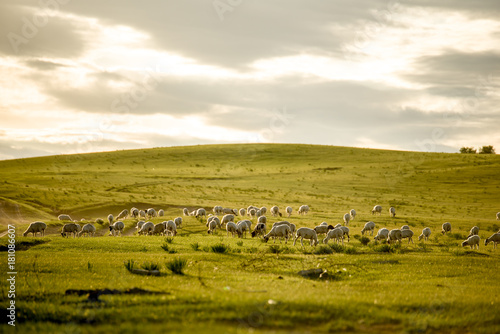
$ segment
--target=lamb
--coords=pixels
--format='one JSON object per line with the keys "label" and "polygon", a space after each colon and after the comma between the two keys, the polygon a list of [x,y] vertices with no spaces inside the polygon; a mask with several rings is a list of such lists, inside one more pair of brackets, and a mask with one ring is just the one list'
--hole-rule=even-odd
{"label": "lamb", "polygon": [[37,233],[40,233],[42,238],[44,236],[44,232],[47,227],[47,225],[43,222],[38,221],[30,224],[27,229],[23,234],[24,238],[25,237],[30,233],[32,233],[33,237],[36,237]]}
{"label": "lamb", "polygon": [[206,216],[206,210],[202,208],[200,208],[196,210],[196,212],[195,217],[197,218],[201,216],[207,217]]}
{"label": "lamb", "polygon": [[285,210],[288,216],[286,217],[290,217],[293,211],[293,208],[289,206],[287,206]]}
{"label": "lamb", "polygon": [[500,243],[500,233],[495,233],[485,240],[485,246],[489,245],[488,244],[488,243],[493,242],[493,248],[496,249],[498,243]]}
{"label": "lamb", "polygon": [[401,244],[402,235],[402,231],[399,229],[393,229],[388,234],[387,241],[390,245],[391,241],[398,240]]}
{"label": "lamb", "polygon": [[154,229],[155,224],[151,222],[148,222],[144,223],[138,232],[139,235],[145,234],[146,235],[151,235]]}
{"label": "lamb", "polygon": [[227,236],[228,234],[228,237],[230,232],[232,235],[233,238],[234,236],[234,234],[237,233],[239,237],[240,236],[239,231],[237,228],[236,224],[233,222],[228,222],[226,225]]}
{"label": "lamb", "polygon": [[143,220],[139,221],[136,225],[136,230],[137,230],[139,231],[145,223],[145,221],[141,221]]}
{"label": "lamb", "polygon": [[345,224],[345,226],[348,226],[350,219],[351,218],[350,213],[346,213],[345,215],[344,213],[343,220]]}
{"label": "lamb", "polygon": [[350,212],[351,220],[354,220],[356,216],[356,211],[353,209],[351,209]]}
{"label": "lamb", "polygon": [[310,244],[311,246],[315,246],[318,244],[318,240],[316,231],[313,229],[305,227],[300,227],[302,228],[297,229],[296,234],[293,245],[295,246],[296,241],[300,236],[301,240],[301,244],[303,248],[304,247],[303,243],[303,239],[310,239]]}
{"label": "lamb", "polygon": [[177,227],[174,221],[170,220],[166,222],[166,229],[165,231],[166,235],[176,236],[177,234]]}
{"label": "lamb", "polygon": [[165,233],[166,226],[166,222],[164,220],[164,222],[156,224],[154,226],[152,233],[154,235],[164,235]]}
{"label": "lamb", "polygon": [[107,218],[109,225],[112,225],[114,220],[114,216],[111,214],[110,213],[107,217]]}
{"label": "lamb", "polygon": [[317,234],[327,234],[329,230],[331,230],[335,228],[331,225],[324,225],[323,223],[320,225],[315,227],[314,229]]}
{"label": "lamb", "polygon": [[184,208],[183,211],[183,215],[185,216],[189,216],[189,210],[186,208]]}
{"label": "lamb", "polygon": [[73,236],[74,238],[81,229],[81,227],[79,224],[73,223],[67,223],[69,224],[65,224],[62,229],[61,234],[64,237],[69,235],[67,234],[73,234]]}
{"label": "lamb", "polygon": [[258,222],[254,230],[252,231],[251,236],[254,237],[257,235],[265,236],[263,235],[265,235],[267,231],[266,230],[266,224],[264,223],[262,223]]}
{"label": "lamb", "polygon": [[160,209],[158,212],[158,217],[163,217],[165,214],[163,209]]}
{"label": "lamb", "polygon": [[410,243],[410,240],[413,244],[412,236],[413,238],[414,232],[409,229],[403,229],[405,230],[401,230],[401,239],[408,238],[408,243]]}
{"label": "lamb", "polygon": [[328,231],[327,235],[326,236],[323,240],[323,244],[327,244],[330,239],[334,239],[337,243],[337,244],[341,242],[343,246],[343,239],[344,233],[343,229],[339,228],[335,228],[333,229]]}
{"label": "lamb", "polygon": [[478,235],[479,231],[479,227],[477,226],[473,226],[475,227],[472,227],[468,236],[466,237],[469,238],[470,236],[477,235]]}
{"label": "lamb", "polygon": [[175,223],[177,228],[182,228],[182,226],[181,226],[183,222],[183,221],[182,217],[177,217],[174,219],[174,223]]}
{"label": "lamb", "polygon": [[395,208],[394,207],[390,207],[389,209],[390,217],[393,217],[394,218],[396,214]]}
{"label": "lamb", "polygon": [[451,224],[449,222],[445,222],[442,226],[442,230],[441,232],[443,235],[447,233],[447,232],[451,232]]}
{"label": "lamb", "polygon": [[476,248],[479,249],[479,246],[480,238],[478,235],[474,235],[472,236],[471,236],[466,240],[462,242],[462,247],[464,247],[468,245],[472,249]]}
{"label": "lamb", "polygon": [[281,218],[282,216],[282,215],[279,211],[279,210],[278,206],[272,206],[270,210],[273,217],[275,217],[279,215]]}
{"label": "lamb", "polygon": [[285,244],[286,244],[292,232],[291,231],[289,226],[285,224],[274,226],[273,226],[269,233],[268,233],[263,237],[263,241],[268,242],[269,238],[273,236],[273,244],[275,241],[278,237],[281,244],[281,238],[285,238]]}
{"label": "lamb", "polygon": [[300,215],[304,214],[304,215],[308,213],[309,211],[309,206],[307,205],[301,205],[298,210],[298,214]]}
{"label": "lamb", "polygon": [[117,220],[121,219],[124,219],[128,217],[129,213],[130,212],[126,209],[125,209],[121,211],[116,218]]}
{"label": "lamb", "polygon": [[146,212],[147,215],[150,219],[154,217],[157,217],[157,213],[155,209],[152,208],[148,208]]}
{"label": "lamb", "polygon": [[375,205],[373,209],[372,210],[372,215],[376,213],[378,213],[380,216],[382,211],[382,206],[378,205]]}
{"label": "lamb", "polygon": [[223,226],[229,222],[234,222],[235,216],[232,214],[227,214],[222,217],[221,224]]}
{"label": "lamb", "polygon": [[84,232],[87,236],[92,237],[90,236],[95,236],[96,229],[94,225],[89,223],[83,226],[81,230],[78,234],[79,238]]}
{"label": "lamb", "polygon": [[401,228],[401,230],[408,230],[411,228],[407,225],[403,225]]}
{"label": "lamb", "polygon": [[429,227],[425,227],[422,231],[422,233],[418,238],[419,242],[423,237],[424,239],[424,241],[428,241],[428,239],[431,234],[431,229]]}
{"label": "lamb", "polygon": [[374,238],[374,240],[378,241],[381,240],[386,240],[388,238],[389,230],[386,228],[382,228],[380,229],[379,229],[377,234]]}
{"label": "lamb", "polygon": [[125,226],[123,222],[122,221],[118,221],[113,224],[109,226],[110,234],[111,235],[115,236],[118,234],[120,234],[121,235],[123,231]]}
{"label": "lamb", "polygon": [[245,216],[246,214],[246,209],[242,208],[240,208],[239,213],[240,216]]}
{"label": "lamb", "polygon": [[363,230],[362,228],[361,233],[363,236],[365,232],[370,231],[371,231],[371,235],[373,236],[374,229],[375,227],[375,223],[371,221],[370,221],[365,224]]}
{"label": "lamb", "polygon": [[58,216],[58,220],[63,221],[73,221],[71,217],[69,215],[65,214],[62,214]]}
{"label": "lamb", "polygon": [[246,234],[247,230],[249,233],[251,230],[251,221],[247,220],[244,220],[240,221],[236,224],[237,228],[239,237],[241,237],[244,235],[246,238]]}

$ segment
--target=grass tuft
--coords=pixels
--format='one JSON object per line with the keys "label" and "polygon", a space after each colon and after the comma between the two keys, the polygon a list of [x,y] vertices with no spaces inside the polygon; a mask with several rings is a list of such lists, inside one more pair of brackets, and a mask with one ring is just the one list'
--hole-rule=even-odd
{"label": "grass tuft", "polygon": [[381,244],[381,245],[374,247],[374,251],[382,253],[392,253],[394,252],[394,248],[390,245],[388,244]]}
{"label": "grass tuft", "polygon": [[165,264],[167,269],[168,269],[174,274],[180,275],[184,275],[184,274],[183,270],[186,268],[187,264],[187,260],[178,258],[175,259]]}
{"label": "grass tuft", "polygon": [[190,247],[195,251],[199,251],[200,249],[200,244],[197,242],[190,244]]}
{"label": "grass tuft", "polygon": [[222,243],[220,243],[210,246],[210,250],[215,253],[218,253],[223,254],[229,252],[229,246]]}
{"label": "grass tuft", "polygon": [[134,268],[135,264],[134,260],[130,259],[128,261],[124,261],[124,265],[125,267],[128,271],[132,271]]}
{"label": "grass tuft", "polygon": [[360,241],[362,245],[367,245],[370,241],[371,240],[367,237],[366,236],[362,236],[359,240]]}
{"label": "grass tuft", "polygon": [[141,266],[142,269],[150,271],[156,270],[158,271],[160,270],[160,266],[156,263],[152,262],[144,262]]}
{"label": "grass tuft", "polygon": [[333,249],[330,247],[326,245],[321,245],[315,249],[313,253],[318,255],[321,254],[331,254],[333,253]]}

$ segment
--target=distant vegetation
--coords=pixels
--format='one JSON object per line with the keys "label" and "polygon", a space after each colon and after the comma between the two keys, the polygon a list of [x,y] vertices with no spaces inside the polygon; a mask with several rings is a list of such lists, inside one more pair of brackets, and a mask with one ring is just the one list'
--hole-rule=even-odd
{"label": "distant vegetation", "polygon": [[[482,146],[480,149],[479,147],[479,154],[496,154],[494,147],[491,145],[487,146]],[[461,148],[460,149],[460,153],[467,154],[474,154],[478,153],[478,152],[475,148],[471,147],[463,147]]]}

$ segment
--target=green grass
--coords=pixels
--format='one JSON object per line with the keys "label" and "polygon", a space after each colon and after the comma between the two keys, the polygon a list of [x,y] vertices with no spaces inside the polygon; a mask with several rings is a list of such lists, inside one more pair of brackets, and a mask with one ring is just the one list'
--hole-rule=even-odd
{"label": "green grass", "polygon": [[[483,240],[499,228],[494,214],[500,210],[500,157],[493,155],[471,155],[405,152],[322,146],[261,144],[257,145],[219,145],[164,148],[0,161],[0,197],[2,230],[15,221],[18,245],[26,245],[16,252],[16,304],[18,312],[17,333],[50,332],[106,333],[113,332],[254,333],[325,332],[416,333],[500,332],[499,250],[484,246]],[[211,209],[214,205],[235,208],[278,205],[282,212],[288,204],[296,210],[302,204],[308,204],[312,210],[305,216],[294,215],[286,219],[300,227],[313,227],[325,221],[333,225],[341,223],[343,214],[354,208],[358,214],[349,224],[351,240],[343,246],[331,243],[311,247],[306,240],[303,248],[290,242],[263,243],[259,238],[231,238],[223,230],[209,236],[204,221],[184,216],[183,226],[175,237],[139,236],[135,233],[135,219],[125,219],[124,237],[109,237],[108,223],[96,224],[98,238],[62,238],[59,233],[62,225],[55,217],[62,212],[93,221],[132,207],[165,209],[166,217],[150,219],[154,224],[182,215],[182,207]],[[375,242],[370,235],[368,244],[359,232],[368,220],[388,229],[409,225],[415,233],[414,244],[389,245]],[[161,295],[102,295],[99,302],[90,302],[85,296],[65,295],[66,289],[130,289],[135,287],[161,292]],[[21,235],[30,221],[41,220],[49,225],[42,243]],[[473,225],[479,226],[482,241],[479,250],[461,248],[460,243]],[[297,274],[300,270],[325,269],[329,277],[321,280],[305,279]],[[141,276],[128,271],[143,266],[160,269],[161,276]],[[433,231],[426,243],[417,241],[422,228],[427,226]],[[446,221],[452,223],[452,234],[442,235],[440,225]],[[372,216],[370,211],[376,203],[384,207],[382,216]],[[390,206],[396,207],[397,217],[390,218],[388,212]],[[5,301],[8,283],[4,279],[1,284]],[[268,216],[269,225],[281,219]],[[7,245],[7,238],[2,237],[0,245]]]}

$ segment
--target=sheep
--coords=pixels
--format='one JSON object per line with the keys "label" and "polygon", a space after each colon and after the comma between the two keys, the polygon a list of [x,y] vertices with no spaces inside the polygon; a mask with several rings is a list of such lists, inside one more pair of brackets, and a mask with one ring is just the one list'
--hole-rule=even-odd
{"label": "sheep", "polygon": [[139,215],[139,210],[136,208],[132,208],[130,212],[131,216],[135,219],[138,219]]}
{"label": "sheep", "polygon": [[479,246],[480,238],[478,235],[475,235],[471,236],[461,243],[462,247],[464,247],[468,245],[472,249],[476,248],[479,249]]}
{"label": "sheep", "polygon": [[223,208],[223,214],[232,214],[237,215],[238,213],[239,212],[235,209],[227,208]]}
{"label": "sheep", "polygon": [[143,220],[139,221],[136,225],[136,230],[137,230],[139,231],[145,223],[145,221],[141,221]]}
{"label": "sheep", "polygon": [[254,230],[252,231],[251,236],[254,237],[257,235],[265,236],[263,235],[265,235],[267,231],[266,230],[266,224],[264,223],[258,222]]}
{"label": "sheep", "polygon": [[431,234],[431,229],[429,227],[425,227],[422,231],[422,233],[418,238],[419,242],[422,239],[424,239],[424,241],[428,241],[428,239]]}
{"label": "sheep", "polygon": [[154,229],[154,223],[153,223],[149,221],[149,222],[144,223],[138,232],[139,235],[143,235],[142,234],[148,235],[152,234],[152,233]]}
{"label": "sheep", "polygon": [[341,242],[343,246],[343,239],[344,233],[343,229],[339,228],[336,228],[329,230],[326,236],[323,240],[323,244],[327,244],[330,239],[334,239],[337,243],[340,243]]}
{"label": "sheep", "polygon": [[496,220],[500,220],[500,212],[497,212],[496,215]]}
{"label": "sheep", "polygon": [[246,209],[242,208],[240,208],[239,213],[239,215],[243,217],[244,216],[246,215]]}
{"label": "sheep", "polygon": [[149,219],[150,218],[157,217],[157,213],[155,209],[153,208],[148,208],[146,211],[146,213]]}
{"label": "sheep", "polygon": [[350,212],[351,220],[354,220],[356,216],[356,211],[353,209],[351,209]]}
{"label": "sheep", "polygon": [[344,226],[340,226],[340,230],[341,228],[343,232],[343,239],[346,234],[347,236],[348,242],[350,241],[350,237],[349,233],[350,231],[348,227]]}
{"label": "sheep", "polygon": [[390,231],[386,228],[383,228],[379,229],[377,234],[374,238],[374,240],[378,241],[379,240],[386,240],[388,236],[389,232]]}
{"label": "sheep", "polygon": [[186,208],[184,208],[183,211],[183,215],[185,216],[189,216],[189,210]]}
{"label": "sheep", "polygon": [[249,217],[250,216],[250,212],[252,209],[256,211],[255,212],[260,208],[250,205],[247,209],[246,213]]}
{"label": "sheep", "polygon": [[87,233],[85,234],[90,237],[92,236],[95,236],[96,229],[94,225],[89,223],[84,225],[79,233],[78,232],[78,237],[80,237],[83,233]]}
{"label": "sheep", "polygon": [[296,234],[293,245],[295,246],[296,241],[300,236],[301,240],[301,244],[303,248],[304,247],[303,243],[303,239],[310,239],[310,244],[311,246],[315,246],[318,244],[318,240],[316,231],[313,229],[305,227],[300,227],[302,228],[297,229]]}
{"label": "sheep", "polygon": [[401,230],[401,239],[408,238],[408,243],[410,243],[410,240],[413,244],[412,236],[413,238],[414,232],[409,229],[403,229],[405,230]]}
{"label": "sheep", "polygon": [[346,213],[345,215],[344,213],[343,220],[345,224],[345,226],[348,226],[350,219],[351,218],[350,213]]}
{"label": "sheep", "polygon": [[221,221],[221,225],[223,226],[229,222],[234,222],[235,216],[232,214],[227,214],[223,216]]}
{"label": "sheep", "polygon": [[331,225],[324,225],[323,223],[318,226],[317,226],[313,229],[315,230],[317,234],[327,234],[329,230],[331,230],[335,228]]}
{"label": "sheep", "polygon": [[175,223],[177,228],[182,228],[182,225],[183,221],[182,217],[177,217],[174,219],[174,223]]}
{"label": "sheep", "polygon": [[371,221],[370,221],[365,224],[363,230],[362,228],[361,233],[363,236],[365,232],[370,231],[372,236],[373,236],[374,229],[375,227],[375,223]]}
{"label": "sheep", "polygon": [[396,214],[395,208],[394,207],[390,207],[389,210],[390,217],[394,218]]}
{"label": "sheep", "polygon": [[73,223],[67,223],[69,224],[65,224],[62,229],[61,234],[63,237],[68,236],[68,232],[70,234],[74,234],[73,235],[74,238],[81,229],[81,227],[79,224]]}
{"label": "sheep", "polygon": [[166,223],[164,220],[164,222],[156,224],[154,226],[152,233],[154,235],[164,235],[166,227]]}
{"label": "sheep", "polygon": [[293,211],[293,208],[289,206],[287,206],[285,210],[287,214],[287,217],[290,217]]}
{"label": "sheep", "polygon": [[264,242],[268,242],[269,238],[273,236],[273,243],[275,242],[276,238],[279,238],[280,244],[283,237],[285,240],[285,244],[286,244],[292,232],[291,231],[289,226],[285,224],[281,225],[273,226],[269,233],[266,234],[263,238]]}
{"label": "sheep", "polygon": [[404,230],[408,230],[411,228],[407,225],[404,225],[399,229]]}
{"label": "sheep", "polygon": [[139,210],[139,217],[142,218],[146,218],[146,212],[143,210]]}
{"label": "sheep", "polygon": [[402,231],[399,229],[393,229],[388,233],[387,242],[388,243],[390,244],[392,240],[398,240],[401,244],[402,235]]}
{"label": "sheep", "polygon": [[71,217],[69,215],[65,214],[62,214],[58,216],[58,220],[63,221],[73,221]]}
{"label": "sheep", "polygon": [[121,235],[123,231],[125,226],[123,222],[122,221],[118,221],[113,224],[109,226],[110,234],[111,235],[115,236],[118,234],[120,234]]}
{"label": "sheep", "polygon": [[107,218],[109,225],[112,225],[114,220],[114,216],[111,214],[110,213],[107,217]]}
{"label": "sheep", "polygon": [[256,211],[255,216],[258,217],[260,217],[262,215],[260,209],[259,209],[257,210]]}
{"label": "sheep", "polygon": [[213,211],[213,212],[215,215],[219,215],[223,214],[223,207],[221,206],[214,206]]}
{"label": "sheep", "polygon": [[466,237],[469,238],[470,236],[477,235],[478,235],[479,231],[479,227],[477,226],[473,226],[475,227],[472,227],[468,236]]}
{"label": "sheep", "polygon": [[[220,227],[220,222],[217,221],[219,220],[211,219],[213,220],[209,220],[206,225],[207,225],[208,229],[207,233],[210,234],[214,234],[216,231],[217,227]],[[214,216],[214,218],[218,218],[216,217]]]}
{"label": "sheep", "polygon": [[126,209],[125,209],[121,211],[116,218],[118,220],[127,218],[129,214],[129,211]]}
{"label": "sheep", "polygon": [[277,217],[279,215],[281,218],[282,216],[282,215],[279,211],[279,210],[278,206],[275,206],[271,207],[270,211],[273,217]]}
{"label": "sheep", "polygon": [[265,215],[267,212],[267,208],[265,207],[261,207],[260,209],[261,215]]}
{"label": "sheep", "polygon": [[240,232],[237,228],[236,224],[233,222],[228,222],[226,225],[227,236],[228,234],[228,237],[230,232],[232,235],[233,238],[234,236],[234,234],[237,233],[239,237],[240,236]]}
{"label": "sheep", "polygon": [[449,222],[445,222],[442,226],[442,230],[441,232],[443,235],[447,233],[447,232],[451,232],[451,224]]}
{"label": "sheep", "polygon": [[240,221],[236,224],[237,228],[238,231],[239,229],[239,233],[238,233],[240,238],[244,235],[246,238],[246,234],[247,230],[249,233],[251,230],[251,221],[247,220],[243,220],[241,221]]}
{"label": "sheep", "polygon": [[206,215],[206,210],[202,208],[200,208],[196,210],[196,212],[195,217],[197,218],[201,216],[202,216],[206,217],[207,213]]}
{"label": "sheep", "polygon": [[192,210],[194,211],[189,212],[189,216],[195,216],[196,214],[196,210]]}
{"label": "sheep", "polygon": [[290,227],[291,234],[292,232],[293,234],[296,230],[296,228],[295,224],[293,224],[287,221],[278,221],[280,222],[276,222],[272,225],[274,226],[272,227],[282,225],[286,225]]}
{"label": "sheep", "polygon": [[165,231],[166,235],[176,236],[177,234],[177,227],[174,221],[170,220],[166,222],[166,227]]}
{"label": "sheep", "polygon": [[221,220],[217,217],[215,216],[212,216],[208,217],[206,225],[208,228],[209,226],[210,225],[212,221],[214,221],[218,228],[222,228]]}
{"label": "sheep", "polygon": [[375,205],[373,209],[372,210],[372,215],[376,213],[378,213],[380,216],[382,211],[382,206],[378,205]]}
{"label": "sheep", "polygon": [[485,245],[486,247],[488,243],[493,242],[493,248],[496,249],[498,243],[500,243],[500,233],[495,233],[485,240]]}
{"label": "sheep", "polygon": [[298,214],[300,215],[304,214],[304,215],[308,213],[309,211],[309,206],[307,205],[301,205],[298,210]]}
{"label": "sheep", "polygon": [[27,229],[23,234],[24,238],[25,237],[30,233],[32,233],[32,237],[36,237],[37,233],[40,233],[42,238],[44,236],[44,232],[47,227],[47,225],[43,222],[38,221],[30,224]]}
{"label": "sheep", "polygon": [[158,217],[163,217],[165,214],[164,210],[162,209],[161,208],[158,212]]}

